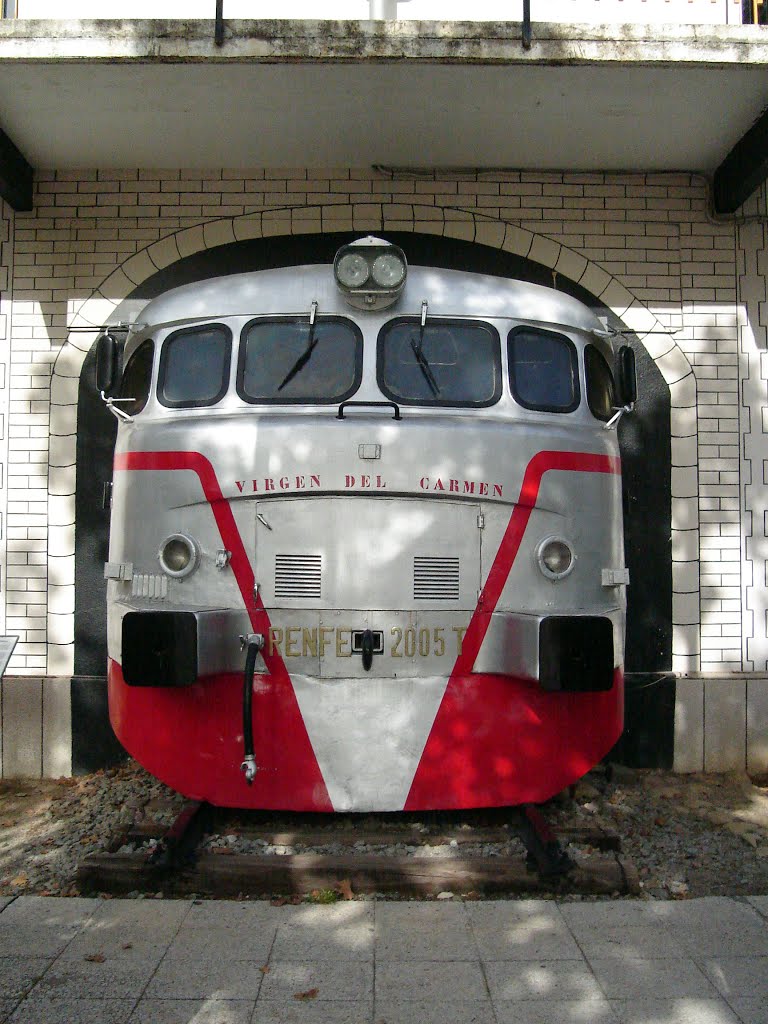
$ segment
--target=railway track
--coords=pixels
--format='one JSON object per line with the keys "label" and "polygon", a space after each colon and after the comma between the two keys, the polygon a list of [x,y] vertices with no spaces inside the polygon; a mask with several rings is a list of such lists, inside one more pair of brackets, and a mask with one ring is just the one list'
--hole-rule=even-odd
{"label": "railway track", "polygon": [[317,816],[225,811],[198,803],[187,803],[168,829],[149,821],[115,837],[106,851],[85,856],[76,876],[81,891],[123,894],[137,891],[184,895],[192,893],[217,897],[322,895],[327,898],[377,893],[418,896],[543,892],[598,894],[637,894],[640,886],[634,865],[622,856],[619,836],[600,829],[572,829],[555,834],[536,808],[410,815],[381,815],[361,820],[360,816],[338,815],[318,821]]}

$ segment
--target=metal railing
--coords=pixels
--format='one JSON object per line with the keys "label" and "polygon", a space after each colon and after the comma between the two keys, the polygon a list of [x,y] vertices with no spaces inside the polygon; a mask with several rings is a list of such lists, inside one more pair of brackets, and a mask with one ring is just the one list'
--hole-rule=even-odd
{"label": "metal railing", "polygon": [[[369,10],[370,20],[395,20],[397,16],[397,0],[369,0]],[[522,0],[522,44],[525,49],[530,49],[532,44],[531,0]],[[224,0],[215,0],[215,17],[214,40],[216,46],[222,46],[224,42],[224,27],[223,6]],[[750,0],[754,3],[768,2],[768,0]],[[8,3],[10,0],[3,0],[3,4]]]}

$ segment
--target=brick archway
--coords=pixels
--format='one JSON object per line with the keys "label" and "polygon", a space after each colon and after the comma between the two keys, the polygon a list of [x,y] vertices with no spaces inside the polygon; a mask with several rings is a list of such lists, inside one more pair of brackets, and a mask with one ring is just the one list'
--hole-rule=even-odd
{"label": "brick archway", "polygon": [[[670,425],[673,444],[678,441],[678,454],[672,469],[672,520],[673,596],[699,592],[699,518],[691,516],[689,479],[696,474],[697,397],[695,377],[688,359],[654,314],[614,277],[582,255],[555,240],[502,221],[471,212],[415,204],[381,216],[371,216],[367,204],[327,206],[294,206],[217,220],[175,232],[139,251],[114,270],[79,308],[69,324],[82,330],[69,336],[54,365],[51,386],[51,434],[49,459],[48,632],[48,675],[72,675],[74,668],[75,498],[78,383],[85,359],[96,339],[100,325],[118,320],[120,305],[127,296],[150,277],[185,257],[232,243],[268,237],[340,231],[415,232],[472,242],[531,260],[587,290],[616,315],[642,342],[669,387],[671,403]],[[698,620],[675,616],[673,603],[673,669],[678,672],[695,671],[699,668]]]}

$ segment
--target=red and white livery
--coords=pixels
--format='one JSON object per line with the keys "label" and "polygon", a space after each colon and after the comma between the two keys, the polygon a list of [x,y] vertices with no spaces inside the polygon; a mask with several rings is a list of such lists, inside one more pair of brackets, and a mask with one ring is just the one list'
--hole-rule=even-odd
{"label": "red and white livery", "polygon": [[230,276],[175,289],[150,302],[130,330],[110,329],[99,341],[99,385],[120,422],[115,457],[108,585],[109,695],[112,725],[125,748],[153,774],[188,796],[224,806],[322,811],[385,811],[508,805],[543,801],[584,774],[611,749],[622,729],[625,592],[620,463],[615,423],[634,398],[633,366],[624,348],[615,361],[605,326],[587,307],[565,294],[523,282],[408,265],[400,248],[368,237],[339,250],[333,265],[305,266]]}

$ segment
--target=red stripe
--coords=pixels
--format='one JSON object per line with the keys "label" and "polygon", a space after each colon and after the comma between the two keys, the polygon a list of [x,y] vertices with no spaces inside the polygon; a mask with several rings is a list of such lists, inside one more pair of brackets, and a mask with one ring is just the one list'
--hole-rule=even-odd
{"label": "red stripe", "polygon": [[[517,556],[529,521],[537,501],[543,476],[549,470],[620,474],[619,457],[579,452],[541,451],[533,457],[526,468],[519,495],[466,633],[414,777],[404,809],[422,809],[426,807],[479,806],[510,801],[496,796],[502,791],[495,766],[504,763],[509,766],[509,751],[515,748],[515,729],[531,725],[520,720],[511,729],[505,719],[503,695],[499,692],[496,713],[484,702],[496,685],[495,677],[484,677],[488,688],[485,699],[468,690],[466,685],[499,600]],[[542,735],[550,729],[555,709],[542,704]],[[540,750],[533,771],[545,772]],[[608,698],[599,694],[598,703],[606,704]],[[451,761],[455,767],[453,780],[449,767]],[[553,762],[558,752],[551,751]],[[551,746],[548,739],[541,746]]]}
{"label": "red stripe", "polygon": [[471,672],[490,622],[490,616],[495,610],[519,550],[528,523],[537,501],[542,479],[546,472],[552,470],[618,474],[621,470],[619,457],[576,452],[542,451],[533,457],[526,468],[518,500],[514,508],[463,642],[462,649],[451,674]]}
{"label": "red stripe", "polygon": [[[260,595],[254,595],[254,573],[228,500],[224,498],[214,470],[209,460],[199,453],[180,451],[157,451],[153,452],[128,452],[115,455],[114,466],[115,470],[143,470],[166,471],[189,470],[197,474],[205,497],[211,508],[225,548],[231,552],[230,564],[254,631],[268,637],[271,624]],[[315,810],[333,810],[331,802],[301,714],[290,677],[282,658],[276,650],[271,655],[267,649],[261,653],[270,674],[270,683],[281,690],[283,699],[289,699],[293,733],[290,738],[291,756],[305,759],[308,778],[314,776]],[[284,749],[288,753],[288,741]]]}

